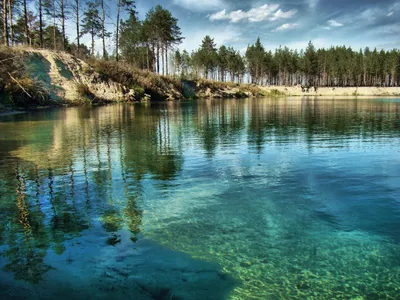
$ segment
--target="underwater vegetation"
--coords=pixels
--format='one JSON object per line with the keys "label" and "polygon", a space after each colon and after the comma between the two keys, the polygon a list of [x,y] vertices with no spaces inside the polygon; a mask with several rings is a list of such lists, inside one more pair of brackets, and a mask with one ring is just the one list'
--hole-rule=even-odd
{"label": "underwater vegetation", "polygon": [[25,298],[31,295],[39,299],[65,298],[211,299],[397,299],[400,292],[400,225],[398,197],[400,193],[399,158],[398,154],[400,102],[373,99],[361,101],[272,99],[244,100],[231,99],[137,106],[124,105],[95,108],[78,108],[44,111],[0,119],[0,263],[0,298]]}

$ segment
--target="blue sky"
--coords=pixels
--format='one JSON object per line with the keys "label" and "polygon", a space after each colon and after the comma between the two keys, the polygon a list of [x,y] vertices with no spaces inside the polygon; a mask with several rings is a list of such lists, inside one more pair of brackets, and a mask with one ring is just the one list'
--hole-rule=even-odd
{"label": "blue sky", "polygon": [[[305,48],[310,39],[318,47],[329,47],[333,45],[346,45],[355,48],[374,47],[386,49],[400,48],[400,1],[386,0],[280,0],[272,1],[252,0],[248,1],[244,0],[137,0],[136,4],[139,17],[143,19],[147,11],[153,6],[160,4],[171,11],[173,15],[179,19],[179,25],[185,38],[180,48],[191,51],[199,46],[203,37],[208,34],[214,38],[218,45],[231,45],[242,51],[259,36],[267,49],[273,49],[281,45],[298,49]],[[116,1],[109,1],[111,19]]]}

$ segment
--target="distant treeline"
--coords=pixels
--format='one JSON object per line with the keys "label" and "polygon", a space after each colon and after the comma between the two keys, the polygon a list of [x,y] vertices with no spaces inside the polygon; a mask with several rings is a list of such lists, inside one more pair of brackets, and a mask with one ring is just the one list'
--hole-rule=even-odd
{"label": "distant treeline", "polygon": [[[6,46],[23,44],[35,47],[64,50],[85,58],[95,56],[96,41],[101,40],[101,54],[97,54],[97,58],[121,60],[125,63],[140,69],[149,70],[160,74],[180,76],[186,79],[206,78],[220,81],[247,82],[264,85],[341,86],[400,86],[400,51],[396,49],[389,51],[365,48],[357,51],[345,46],[333,47],[326,49],[318,49],[310,42],[305,50],[294,50],[284,47],[268,52],[258,38],[254,45],[249,45],[244,55],[233,48],[222,45],[218,48],[211,36],[206,36],[197,50],[190,52],[176,50],[183,39],[177,19],[173,17],[171,12],[158,5],[148,11],[143,21],[139,19],[135,10],[135,1],[129,0],[112,1],[108,0],[36,0],[32,3],[28,0],[0,0],[0,12],[2,20],[1,32],[1,43]],[[74,20],[74,38],[67,36],[66,19]],[[90,48],[80,42],[84,34],[91,37]],[[114,24],[114,31],[109,33],[107,24]],[[108,16],[113,9],[115,18],[108,20]],[[112,49],[110,54],[106,49]]]}
{"label": "distant treeline", "polygon": [[266,51],[259,38],[254,45],[249,45],[244,56],[230,47],[221,46],[218,50],[212,39],[208,36],[205,37],[199,50],[193,52],[189,55],[186,51],[176,52],[174,64],[177,70],[185,76],[194,77],[198,76],[221,81],[231,81],[242,82],[246,74],[249,82],[262,85],[284,85],[291,86],[295,85],[312,86],[399,86],[400,80],[400,50],[386,51],[366,48],[363,50],[355,51],[348,47],[343,46],[326,49],[316,49],[311,41],[304,51],[291,50],[287,47],[281,47],[273,51]]}

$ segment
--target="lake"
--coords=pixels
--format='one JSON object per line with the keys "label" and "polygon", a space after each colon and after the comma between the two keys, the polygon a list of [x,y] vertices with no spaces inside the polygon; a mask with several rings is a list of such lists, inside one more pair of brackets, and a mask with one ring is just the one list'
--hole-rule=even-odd
{"label": "lake", "polygon": [[400,99],[290,99],[202,100],[192,102],[71,108],[36,111],[21,115],[0,117],[0,299],[314,299],[397,299],[400,292]]}

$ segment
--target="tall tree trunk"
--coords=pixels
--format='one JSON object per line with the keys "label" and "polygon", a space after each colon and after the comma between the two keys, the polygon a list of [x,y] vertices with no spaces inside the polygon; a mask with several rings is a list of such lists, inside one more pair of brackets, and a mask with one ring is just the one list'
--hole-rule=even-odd
{"label": "tall tree trunk", "polygon": [[102,38],[103,56],[103,59],[106,59],[107,53],[106,54],[105,37],[105,9],[104,0],[101,0],[102,18],[101,16],[102,30],[101,36]]}
{"label": "tall tree trunk", "polygon": [[165,69],[164,54],[164,45],[161,45],[161,51],[162,67],[162,75],[164,75]]}
{"label": "tall tree trunk", "polygon": [[24,18],[25,35],[26,40],[26,44],[29,44],[29,34],[28,19],[27,4],[27,0],[24,0],[23,2]]}
{"label": "tall tree trunk", "polygon": [[77,40],[77,44],[78,52],[79,54],[80,44],[80,33],[79,16],[79,0],[75,0],[75,4],[76,6],[75,10],[76,14],[76,26]]}
{"label": "tall tree trunk", "polygon": [[7,0],[3,0],[3,42],[5,46],[9,46],[9,37],[8,24],[7,11],[7,7],[8,1]]}
{"label": "tall tree trunk", "polygon": [[10,26],[9,25],[10,31],[10,44],[13,45],[14,43],[13,23],[13,17],[12,4],[12,0],[8,0],[8,11],[9,15],[8,19]]}
{"label": "tall tree trunk", "polygon": [[[62,37],[62,49],[65,50],[66,48],[66,39],[65,22],[65,4],[64,0],[60,0],[60,11],[61,15]],[[27,0],[23,0],[25,1]]]}
{"label": "tall tree trunk", "polygon": [[95,44],[94,40],[95,32],[93,27],[92,26],[91,35],[91,39],[92,37],[91,44],[91,51],[93,57],[94,55],[94,48]]}
{"label": "tall tree trunk", "polygon": [[56,2],[57,1],[53,0],[53,46],[55,50],[57,49],[56,32]]}
{"label": "tall tree trunk", "polygon": [[166,75],[170,75],[167,73],[169,73],[168,66],[168,44],[166,44],[165,54],[166,66]]}
{"label": "tall tree trunk", "polygon": [[149,63],[149,45],[147,45],[146,48],[147,63],[147,70],[151,69],[150,68]]}
{"label": "tall tree trunk", "polygon": [[158,41],[157,44],[157,50],[156,48],[157,54],[156,52],[157,60],[157,73],[160,73],[160,63],[159,59],[160,53],[160,49],[159,49],[160,47]]}
{"label": "tall tree trunk", "polygon": [[156,65],[154,64],[156,63],[155,60],[156,56],[155,47],[154,40],[152,43],[152,72],[155,72]]}
{"label": "tall tree trunk", "polygon": [[121,4],[121,0],[118,0],[117,11],[116,29],[116,42],[115,40],[116,46],[116,60],[118,63],[119,59],[119,30],[120,16]]}
{"label": "tall tree trunk", "polygon": [[43,11],[42,0],[39,0],[39,28],[40,42],[40,46],[42,49],[43,45]]}

